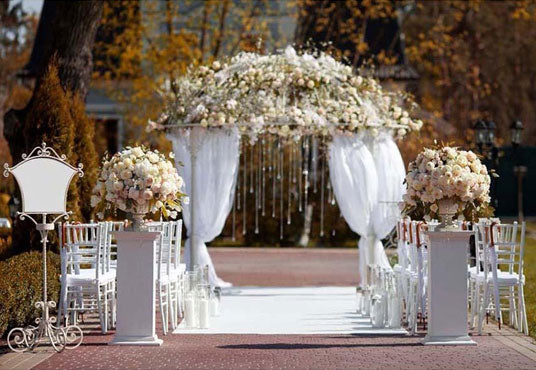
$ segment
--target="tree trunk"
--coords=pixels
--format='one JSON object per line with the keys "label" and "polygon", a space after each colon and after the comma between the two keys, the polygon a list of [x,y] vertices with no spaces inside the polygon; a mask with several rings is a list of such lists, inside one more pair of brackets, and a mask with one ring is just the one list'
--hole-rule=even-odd
{"label": "tree trunk", "polygon": [[[28,116],[36,103],[35,94],[38,89],[50,63],[54,60],[57,66],[60,83],[65,91],[70,91],[84,99],[87,94],[93,67],[92,56],[92,50],[104,3],[98,0],[78,1],[57,1],[45,0],[42,11],[34,44],[29,62],[22,72],[22,76],[35,81],[32,99],[23,110],[9,110],[4,117],[4,135],[9,143],[10,150],[14,163],[19,163],[22,153],[27,153],[35,146],[41,143],[43,137],[38,137],[43,128],[37,128],[38,122],[27,122]],[[13,248],[18,252],[28,249],[36,237],[33,226],[28,222],[16,222],[13,232]]]}

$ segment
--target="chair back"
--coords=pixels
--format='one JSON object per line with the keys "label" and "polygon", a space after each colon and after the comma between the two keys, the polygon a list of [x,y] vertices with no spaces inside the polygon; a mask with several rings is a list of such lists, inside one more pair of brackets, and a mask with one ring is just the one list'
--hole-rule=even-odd
{"label": "chair back", "polygon": [[525,231],[526,225],[524,221],[520,226],[516,221],[512,224],[492,223],[490,227],[490,253],[492,267],[499,269],[504,268],[509,274],[516,273],[521,277],[523,273],[523,264],[525,237]]}
{"label": "chair back", "polygon": [[108,236],[110,240],[109,242],[110,246],[110,262],[112,266],[117,265],[117,241],[113,232],[124,231],[125,227],[125,221],[108,221]]}
{"label": "chair back", "polygon": [[170,226],[171,248],[171,269],[178,269],[181,262],[181,252],[182,230],[182,220],[178,220],[176,221],[172,221]]}
{"label": "chair back", "polygon": [[104,222],[102,223],[78,224],[65,224],[62,228],[62,256],[64,259],[64,267],[66,274],[78,275],[84,270],[93,270],[95,274],[96,279],[110,270],[110,246],[108,234],[108,224]]}

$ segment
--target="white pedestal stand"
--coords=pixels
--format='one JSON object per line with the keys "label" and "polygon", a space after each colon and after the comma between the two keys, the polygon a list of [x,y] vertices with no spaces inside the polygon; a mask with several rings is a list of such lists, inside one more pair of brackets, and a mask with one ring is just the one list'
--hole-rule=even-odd
{"label": "white pedestal stand", "polygon": [[427,233],[430,239],[430,244],[428,248],[428,333],[422,343],[426,345],[477,345],[468,335],[467,304],[467,278],[468,272],[467,268],[469,236],[473,233],[469,231],[439,231]]}
{"label": "white pedestal stand", "polygon": [[162,344],[162,340],[158,338],[155,332],[155,282],[156,276],[155,265],[156,241],[160,233],[156,232],[142,232],[125,231],[114,233],[117,240],[117,253],[118,257],[117,276],[117,330],[111,345],[154,345],[158,346]]}

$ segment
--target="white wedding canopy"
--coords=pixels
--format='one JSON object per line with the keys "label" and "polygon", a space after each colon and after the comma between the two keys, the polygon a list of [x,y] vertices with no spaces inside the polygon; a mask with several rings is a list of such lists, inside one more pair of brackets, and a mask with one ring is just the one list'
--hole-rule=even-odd
{"label": "white wedding canopy", "polygon": [[[404,190],[403,182],[405,175],[404,165],[398,148],[391,135],[385,131],[375,136],[358,133],[334,135],[328,147],[330,179],[336,199],[342,214],[351,229],[359,235],[360,264],[359,268],[362,286],[367,284],[366,265],[379,265],[385,268],[391,268],[380,239],[386,237],[396,224],[399,213],[397,202],[401,201]],[[210,283],[219,286],[227,286],[227,283],[218,278],[205,243],[211,241],[220,234],[232,207],[240,160],[239,156],[240,138],[237,129],[187,127],[173,129],[168,132],[168,138],[172,141],[179,173],[183,176],[186,184],[186,191],[190,196],[190,205],[185,205],[183,213],[188,235],[185,254],[187,263],[190,269],[196,264],[209,266]]]}

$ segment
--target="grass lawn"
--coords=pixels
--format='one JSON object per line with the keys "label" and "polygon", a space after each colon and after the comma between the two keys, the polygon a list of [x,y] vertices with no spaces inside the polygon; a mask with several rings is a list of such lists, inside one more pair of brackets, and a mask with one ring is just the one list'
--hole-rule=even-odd
{"label": "grass lawn", "polygon": [[527,315],[529,326],[529,332],[532,337],[536,339],[536,222],[527,223],[527,234],[525,247],[524,270],[526,280],[525,287],[525,299],[527,311]]}

